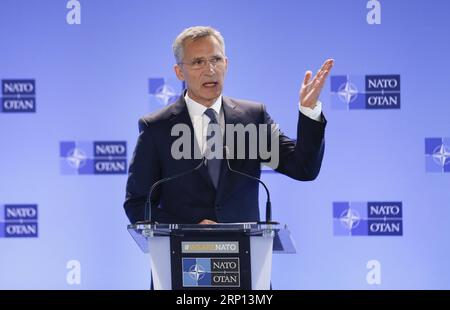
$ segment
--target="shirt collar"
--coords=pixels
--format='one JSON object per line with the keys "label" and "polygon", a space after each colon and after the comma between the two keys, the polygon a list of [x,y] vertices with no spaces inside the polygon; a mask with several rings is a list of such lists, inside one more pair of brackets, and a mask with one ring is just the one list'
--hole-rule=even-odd
{"label": "shirt collar", "polygon": [[[184,97],[189,113],[192,116],[199,116],[201,117],[208,108],[190,98],[187,91]],[[220,95],[213,104],[210,108],[211,108],[218,114],[216,115],[220,115],[220,111],[222,106],[222,95]]]}

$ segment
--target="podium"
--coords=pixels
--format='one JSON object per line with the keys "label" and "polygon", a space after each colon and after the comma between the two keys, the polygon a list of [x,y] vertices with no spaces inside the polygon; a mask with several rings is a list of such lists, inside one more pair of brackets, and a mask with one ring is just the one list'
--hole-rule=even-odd
{"label": "podium", "polygon": [[287,254],[296,253],[296,249],[287,227],[275,224],[239,223],[203,225],[195,224],[141,224],[129,225],[128,230],[133,238],[144,253],[149,253],[152,273],[153,286],[157,290],[233,289],[256,290],[270,290],[270,285],[272,261],[272,253],[282,253]]}

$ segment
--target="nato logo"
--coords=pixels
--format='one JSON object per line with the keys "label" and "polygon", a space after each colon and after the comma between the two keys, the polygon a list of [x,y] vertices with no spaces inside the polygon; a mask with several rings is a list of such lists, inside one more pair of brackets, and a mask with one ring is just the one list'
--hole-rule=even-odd
{"label": "nato logo", "polygon": [[151,96],[151,103],[156,103],[156,106],[165,106],[170,104],[176,101],[179,97],[181,93],[184,88],[184,82],[176,81],[174,79],[156,78],[149,78],[149,92]]}
{"label": "nato logo", "polygon": [[400,75],[368,75],[362,76],[340,75],[335,75],[330,77],[331,95],[331,109],[342,110],[380,109],[400,109]]}
{"label": "nato logo", "polygon": [[60,143],[60,166],[61,174],[66,175],[110,174],[127,174],[127,160],[126,141],[64,141]]}
{"label": "nato logo", "polygon": [[38,237],[38,213],[36,204],[7,204],[3,205],[0,205],[0,237],[11,238],[17,238],[30,237],[34,238]]}
{"label": "nato logo", "polygon": [[425,162],[426,172],[436,172],[445,173],[450,172],[450,138],[425,138]]}
{"label": "nato logo", "polygon": [[333,202],[333,230],[335,236],[403,236],[402,202]]}
{"label": "nato logo", "polygon": [[183,283],[183,287],[240,287],[239,262],[239,258],[182,258]]}
{"label": "nato logo", "polygon": [[6,113],[23,113],[36,112],[35,85],[35,79],[9,79],[7,80],[1,80],[2,87],[1,112]]}

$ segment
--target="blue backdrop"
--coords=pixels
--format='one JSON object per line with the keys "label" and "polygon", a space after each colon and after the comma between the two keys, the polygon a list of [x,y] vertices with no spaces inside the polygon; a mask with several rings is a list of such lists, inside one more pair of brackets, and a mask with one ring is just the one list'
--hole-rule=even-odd
{"label": "blue backdrop", "polygon": [[327,57],[335,58],[335,66],[321,96],[328,123],[326,133],[326,151],[320,176],[313,182],[296,182],[284,176],[267,172],[262,175],[271,190],[274,218],[288,225],[297,244],[298,254],[274,256],[272,281],[274,289],[450,289],[450,189],[450,111],[449,104],[450,34],[450,1],[381,1],[381,23],[373,25],[366,21],[371,11],[366,0],[264,1],[207,1],[81,0],[81,24],[68,24],[67,18],[77,1],[49,0],[44,1],[0,0],[0,78],[2,85],[0,119],[0,289],[145,289],[149,287],[149,258],[141,252],[126,230],[127,220],[122,207],[125,193],[126,172],[137,138],[137,121],[140,116],[160,108],[180,92],[182,85],[174,78],[171,44],[178,33],[191,25],[212,25],[224,34],[229,65],[224,94],[231,96],[263,102],[284,132],[292,136],[296,133],[298,91],[306,69],[316,71]]}

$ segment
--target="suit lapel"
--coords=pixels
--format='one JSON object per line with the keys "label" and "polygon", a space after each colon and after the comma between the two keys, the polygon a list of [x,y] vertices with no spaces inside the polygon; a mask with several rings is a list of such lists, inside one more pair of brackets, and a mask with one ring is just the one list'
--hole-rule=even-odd
{"label": "suit lapel", "polygon": [[[174,104],[170,121],[172,122],[172,126],[178,123],[183,123],[189,126],[191,133],[191,150],[195,150],[199,154],[201,154],[198,142],[196,138],[191,119],[188,112],[186,103],[184,99],[184,95],[183,94],[175,104]],[[227,97],[223,96],[222,103],[225,121],[224,145],[226,145],[227,137],[226,125],[229,124],[234,125],[240,123],[242,115],[238,106],[231,100]],[[232,185],[230,172],[225,159],[221,163],[221,171],[216,196],[216,203],[225,198],[227,193],[229,193]],[[206,166],[202,166],[198,171],[207,184],[212,190],[216,190],[211,180]],[[199,162],[195,162],[192,167],[193,169]],[[229,159],[230,163],[235,162]],[[235,165],[231,164],[234,169]]]}
{"label": "suit lapel", "polygon": [[[226,125],[230,124],[234,125],[239,123],[241,115],[239,108],[236,104],[227,97],[223,96],[222,103],[224,114],[225,122],[224,145],[226,145],[227,137]],[[223,161],[222,159],[221,170],[217,191],[216,199],[216,203],[220,201],[224,197],[226,193],[229,193],[229,189],[232,184],[230,181],[230,173],[225,157]],[[226,156],[226,154],[223,155]]]}

